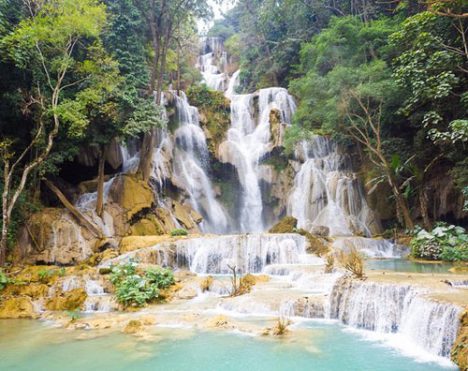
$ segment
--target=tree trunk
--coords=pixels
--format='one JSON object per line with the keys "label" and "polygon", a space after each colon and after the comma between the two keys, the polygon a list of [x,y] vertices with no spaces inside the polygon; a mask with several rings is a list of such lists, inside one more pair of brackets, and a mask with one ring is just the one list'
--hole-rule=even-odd
{"label": "tree trunk", "polygon": [[154,148],[156,144],[156,130],[152,128],[152,130],[144,135],[142,146],[140,150],[140,159],[138,171],[137,173],[142,180],[146,182],[149,180],[151,174],[152,160]]}
{"label": "tree trunk", "polygon": [[97,190],[96,213],[101,219],[103,214],[104,194],[104,176],[105,160],[105,156],[104,158],[105,152],[103,148],[102,147],[98,166],[97,189]]}
{"label": "tree trunk", "polygon": [[428,210],[428,197],[426,191],[424,187],[420,187],[418,199],[419,197],[420,210],[423,221],[424,228],[428,230],[430,230],[432,226],[430,220]]}
{"label": "tree trunk", "polygon": [[70,203],[66,197],[53,183],[46,179],[43,179],[45,183],[54,193],[62,203],[67,210],[73,215],[80,224],[87,229],[96,237],[102,239],[103,237],[102,231],[93,223],[84,216],[74,205]]}

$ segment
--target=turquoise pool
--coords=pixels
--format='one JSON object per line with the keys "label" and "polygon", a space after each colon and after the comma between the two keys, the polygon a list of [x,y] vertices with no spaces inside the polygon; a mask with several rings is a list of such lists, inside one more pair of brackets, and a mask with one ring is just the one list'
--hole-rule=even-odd
{"label": "turquoise pool", "polygon": [[254,371],[267,370],[317,370],[396,371],[400,370],[421,371],[443,370],[441,366],[435,363],[420,363],[376,342],[364,340],[359,334],[347,331],[342,327],[334,324],[308,322],[302,330],[300,339],[292,342],[274,339],[256,338],[222,332],[190,332],[178,329],[156,329],[156,338],[145,341],[126,334],[113,334],[85,340],[76,339],[90,334],[90,331],[70,331],[54,328],[40,322],[4,320],[0,322],[0,370],[5,371],[54,371],[97,370],[101,371],[186,370],[250,370]]}

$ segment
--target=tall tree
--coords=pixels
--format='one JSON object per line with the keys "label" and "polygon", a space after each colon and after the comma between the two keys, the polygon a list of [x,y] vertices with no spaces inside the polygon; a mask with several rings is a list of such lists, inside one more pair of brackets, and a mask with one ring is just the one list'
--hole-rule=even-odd
{"label": "tall tree", "polygon": [[2,138],[1,146],[3,181],[2,206],[2,230],[0,242],[0,264],[4,263],[6,254],[8,233],[12,212],[32,173],[37,171],[44,164],[52,150],[56,138],[62,125],[66,124],[67,135],[80,136],[88,123],[84,102],[91,100],[96,92],[96,83],[100,84],[100,64],[87,55],[88,47],[100,47],[95,42],[100,36],[106,21],[105,7],[96,0],[49,0],[43,1],[23,0],[28,15],[1,40],[2,56],[13,61],[17,66],[32,72],[32,84],[26,106],[34,111],[34,125],[30,142],[21,148],[14,147],[15,138]]}

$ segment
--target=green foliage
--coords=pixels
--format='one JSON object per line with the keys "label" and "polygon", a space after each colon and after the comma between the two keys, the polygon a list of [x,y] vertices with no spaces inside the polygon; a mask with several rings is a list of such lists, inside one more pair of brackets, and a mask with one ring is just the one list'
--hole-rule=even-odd
{"label": "green foliage", "polygon": [[149,283],[156,285],[160,289],[165,289],[169,287],[175,283],[173,272],[169,269],[165,268],[157,267],[155,268],[148,268],[145,273],[145,276]]}
{"label": "green foliage", "polygon": [[72,323],[76,321],[76,320],[80,318],[80,311],[76,310],[67,310],[65,312],[70,319]]}
{"label": "green foliage", "polygon": [[7,275],[4,273],[2,269],[0,269],[0,291],[2,290],[11,282]]}
{"label": "green foliage", "polygon": [[184,229],[175,229],[170,232],[171,237],[172,236],[184,236],[188,235],[188,232]]}
{"label": "green foliage", "polygon": [[423,229],[418,229],[414,232],[414,236],[411,242],[412,255],[419,258],[434,260],[440,259],[450,261],[468,261],[468,235],[464,228],[444,223],[438,223],[434,229],[430,232]]}
{"label": "green foliage", "polygon": [[140,307],[153,300],[159,297],[159,290],[170,287],[175,281],[171,270],[160,268],[151,268],[142,274],[137,271],[137,262],[131,261],[128,263],[112,267],[111,276],[111,281],[114,285],[116,289],[116,295],[118,302],[126,306],[135,306]]}

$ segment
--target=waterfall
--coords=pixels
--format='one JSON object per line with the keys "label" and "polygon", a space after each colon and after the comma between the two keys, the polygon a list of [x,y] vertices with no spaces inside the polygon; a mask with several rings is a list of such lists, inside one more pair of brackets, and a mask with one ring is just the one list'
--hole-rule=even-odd
{"label": "waterfall", "polygon": [[395,244],[385,239],[375,239],[359,237],[345,237],[343,238],[337,238],[332,244],[332,248],[335,250],[348,250],[351,248],[355,248],[369,258],[400,258],[408,254],[409,252],[407,247]]}
{"label": "waterfall", "polygon": [[403,285],[363,282],[343,278],[337,282],[331,293],[330,304],[330,317],[339,320],[343,323],[353,327],[381,333],[394,333],[402,335],[432,354],[448,358],[452,346],[457,334],[461,309],[455,305],[427,299],[423,296],[426,292],[409,285]]}
{"label": "waterfall", "polygon": [[[263,203],[260,185],[261,171],[260,161],[267,153],[273,149],[273,144],[271,140],[270,115],[273,109],[279,112],[282,125],[289,125],[296,107],[293,99],[288,93],[286,89],[280,88],[261,89],[258,93],[237,95],[233,94],[234,82],[229,89],[231,104],[231,127],[228,131],[226,141],[221,144],[219,149],[221,161],[231,163],[236,167],[242,188],[242,198],[240,208],[240,230],[244,232],[259,232],[264,230],[263,215]],[[236,80],[239,74],[235,73],[231,80]]]}
{"label": "waterfall", "polygon": [[357,233],[369,236],[379,228],[378,222],[366,202],[363,191],[356,174],[352,171],[351,160],[346,156],[341,154],[336,143],[328,138],[319,136],[310,141],[302,141],[296,151],[296,157],[304,161],[294,180],[294,186],[289,199],[289,214],[297,218],[299,227],[310,231],[314,226],[329,226],[331,236],[350,236]]}
{"label": "waterfall", "polygon": [[196,67],[201,71],[203,77],[203,81],[209,88],[220,91],[224,91],[226,90],[229,77],[226,72],[227,60],[227,54],[224,49],[223,40],[218,37],[207,37],[202,39],[201,54],[198,59],[197,65]]}
{"label": "waterfall", "polygon": [[201,225],[203,232],[210,232],[221,233],[226,232],[228,225],[228,220],[225,212],[223,208],[216,199],[208,173],[209,163],[209,154],[205,135],[199,124],[199,116],[197,108],[189,105],[186,95],[182,92],[180,96],[173,94],[176,108],[178,123],[178,127],[174,134],[175,138],[175,148],[173,166],[174,174],[176,181],[188,194],[190,205],[205,218]]}
{"label": "waterfall", "polygon": [[203,237],[158,244],[154,246],[125,254],[117,258],[106,261],[100,264],[104,267],[129,261],[133,258],[141,263],[159,264],[176,268],[187,268],[194,273],[205,274],[230,274],[231,271],[228,266],[236,267],[239,273],[261,273],[268,265],[279,264],[292,264],[307,263],[308,259],[306,252],[307,242],[304,237],[296,234],[251,234],[247,235],[227,235],[215,237]]}

